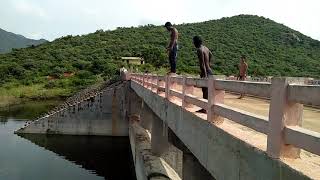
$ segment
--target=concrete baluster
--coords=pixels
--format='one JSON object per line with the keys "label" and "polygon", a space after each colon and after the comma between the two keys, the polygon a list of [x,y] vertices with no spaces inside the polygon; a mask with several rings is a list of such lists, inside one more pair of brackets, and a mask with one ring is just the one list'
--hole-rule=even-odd
{"label": "concrete baluster", "polygon": [[139,84],[141,84],[142,86],[143,82],[143,75],[141,74],[137,75],[139,76]]}
{"label": "concrete baluster", "polygon": [[144,76],[146,75],[142,74],[142,85],[144,88]]}
{"label": "concrete baluster", "polygon": [[152,90],[152,85],[151,82],[152,84],[153,75],[152,74],[148,74],[148,89]]}
{"label": "concrete baluster", "polygon": [[148,85],[147,89],[152,89],[152,83],[151,85],[152,82],[152,77],[153,79],[152,75],[153,76],[152,74],[148,74]]}
{"label": "concrete baluster", "polygon": [[171,85],[170,78],[171,80],[170,76],[166,75],[168,76],[165,76],[165,98],[169,100],[170,100],[170,91]]}
{"label": "concrete baluster", "polygon": [[156,87],[155,89],[154,84],[156,84],[157,81],[156,82],[157,77],[156,79],[156,75],[153,74],[152,76],[151,83],[151,91],[156,91]]}
{"label": "concrete baluster", "polygon": [[[152,89],[154,90],[152,91],[157,93],[158,89],[158,88],[157,84],[158,86],[158,76],[156,75],[153,76],[153,81],[152,82],[154,87]],[[154,85],[155,85],[156,86],[154,86]]]}
{"label": "concrete baluster", "polygon": [[[159,76],[158,83],[159,83],[158,88],[158,94],[161,94],[162,92],[162,90],[161,90],[163,88],[167,87],[166,86],[166,79],[162,80],[161,81]],[[161,86],[161,89],[160,90],[160,88]]]}
{"label": "concrete baluster", "polygon": [[156,93],[159,94],[160,88],[159,90],[160,85],[160,82],[159,75],[157,75],[156,80]]}
{"label": "concrete baluster", "polygon": [[152,88],[153,78],[153,74],[150,74],[149,77],[149,87],[152,92],[152,90],[153,86]]}
{"label": "concrete baluster", "polygon": [[191,94],[192,96],[194,88],[193,86],[188,86],[186,82],[187,80],[187,78],[185,77],[183,77],[183,82],[182,87],[183,85],[182,94],[183,94],[182,105],[183,108],[188,108],[192,107],[192,104],[186,102],[185,99],[187,98],[185,98],[187,94]]}
{"label": "concrete baluster", "polygon": [[145,88],[148,89],[149,85],[149,76],[146,72],[145,77]]}
{"label": "concrete baluster", "polygon": [[215,89],[215,78],[212,76],[210,76],[208,80],[208,100],[207,115],[207,119],[209,122],[218,123],[222,123],[224,119],[224,118],[220,116],[215,114],[213,108],[214,108],[214,104],[224,104],[224,100],[225,92],[224,90],[219,90]]}
{"label": "concrete baluster", "polygon": [[272,89],[271,96],[271,100],[269,114],[269,130],[267,142],[267,151],[268,155],[274,158],[286,157],[293,158],[298,158],[300,155],[300,149],[293,146],[285,144],[284,139],[284,130],[285,126],[301,126],[302,121],[303,105],[293,102],[288,102],[288,87],[289,83],[287,78],[273,78],[271,88]]}
{"label": "concrete baluster", "polygon": [[144,81],[143,83],[144,79],[144,74],[141,74],[141,84],[144,85]]}

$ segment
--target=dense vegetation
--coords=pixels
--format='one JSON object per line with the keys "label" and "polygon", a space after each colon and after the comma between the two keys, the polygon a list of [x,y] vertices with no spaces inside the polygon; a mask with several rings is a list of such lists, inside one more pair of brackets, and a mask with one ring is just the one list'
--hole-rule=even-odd
{"label": "dense vegetation", "polygon": [[[82,36],[68,36],[57,39],[52,42],[33,47],[16,50],[8,54],[0,55],[0,82],[2,87],[22,86],[28,86],[41,83],[43,89],[68,89],[70,93],[77,89],[102,79],[101,77],[108,78],[116,74],[118,69],[124,64],[119,58],[123,56],[141,56],[145,58],[147,64],[143,66],[141,70],[158,71],[165,72],[164,68],[168,66],[165,48],[167,44],[169,35],[163,27],[148,25],[143,27],[119,28],[113,31],[107,31],[99,30],[94,33]],[[179,43],[180,47],[178,54],[178,73],[198,73],[198,68],[194,48],[192,44],[192,36],[197,35],[202,36],[207,46],[213,51],[215,58],[213,64],[213,68],[216,74],[236,75],[240,55],[244,54],[248,56],[249,70],[249,75],[256,76],[297,76],[320,77],[320,42],[312,39],[283,25],[262,17],[246,15],[230,17],[199,23],[194,23],[177,25],[180,35]],[[75,72],[74,76],[66,78],[62,75],[66,72]],[[52,77],[56,80],[48,80],[47,76]]]}
{"label": "dense vegetation", "polygon": [[14,48],[25,48],[34,45],[34,46],[47,42],[47,41],[43,39],[37,40],[29,39],[24,37],[24,36],[8,32],[0,28],[0,53],[5,53],[9,52]]}

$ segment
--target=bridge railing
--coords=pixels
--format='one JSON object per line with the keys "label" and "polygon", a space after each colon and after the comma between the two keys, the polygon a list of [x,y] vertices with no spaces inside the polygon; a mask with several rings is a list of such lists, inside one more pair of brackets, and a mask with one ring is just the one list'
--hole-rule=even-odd
{"label": "bridge railing", "polygon": [[[179,76],[161,76],[149,74],[131,74],[131,80],[134,81],[158,94],[165,93],[165,98],[171,100],[173,96],[182,99],[182,108],[187,108],[194,105],[207,110],[207,120],[213,123],[223,123],[224,118],[228,119],[267,135],[267,152],[270,156],[275,158],[286,157],[297,158],[300,154],[300,148],[315,154],[320,155],[320,133],[306,129],[301,127],[302,121],[303,104],[315,106],[320,106],[320,86],[300,85],[290,84],[293,80],[289,78],[273,78],[271,83],[267,82],[253,82],[229,80],[221,80],[210,77],[209,79],[191,78]],[[225,105],[224,100],[225,91],[248,94],[259,97],[270,98],[269,117],[261,116],[232,107]],[[208,99],[200,98],[194,95],[194,88],[208,88]]]}

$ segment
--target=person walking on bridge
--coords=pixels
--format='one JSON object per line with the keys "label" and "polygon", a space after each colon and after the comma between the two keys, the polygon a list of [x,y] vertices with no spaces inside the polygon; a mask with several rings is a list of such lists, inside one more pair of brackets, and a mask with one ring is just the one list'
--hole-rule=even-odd
{"label": "person walking on bridge", "polygon": [[[193,39],[193,43],[194,45],[197,49],[197,55],[199,63],[200,71],[200,77],[203,78],[207,78],[213,74],[212,70],[210,66],[211,59],[213,58],[213,54],[212,53],[207,47],[202,44],[202,40],[201,37],[197,36],[194,36]],[[203,95],[203,99],[208,99],[208,89],[207,87],[203,87],[202,89]],[[200,110],[196,112],[205,113],[206,113],[206,110],[204,109],[200,109]]]}
{"label": "person walking on bridge", "polygon": [[[238,80],[243,81],[245,81],[247,76],[248,64],[246,62],[246,57],[247,56],[243,55],[240,57],[239,72]],[[237,99],[240,99],[244,97],[244,94],[241,93],[239,98]]]}
{"label": "person walking on bridge", "polygon": [[176,63],[177,59],[178,43],[178,30],[174,27],[173,26],[170,22],[166,22],[165,24],[165,28],[170,32],[170,41],[166,49],[169,57],[170,68],[170,72],[167,74],[175,74],[176,72]]}

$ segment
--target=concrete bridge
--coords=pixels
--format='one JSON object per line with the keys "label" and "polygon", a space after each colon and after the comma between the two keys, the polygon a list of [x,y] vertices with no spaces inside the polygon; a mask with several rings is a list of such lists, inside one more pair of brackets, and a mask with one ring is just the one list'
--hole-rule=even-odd
{"label": "concrete bridge", "polygon": [[[294,84],[294,79],[286,78],[273,78],[271,83],[267,82],[243,82],[219,79],[215,77],[208,79],[166,76],[159,76],[148,74],[123,74],[123,81],[102,90],[87,98],[69,105],[47,115],[20,129],[15,133],[34,133],[55,134],[129,136],[136,170],[137,179],[166,179],[203,180],[210,179],[227,180],[242,179],[247,180],[264,179],[268,180],[293,179],[320,179],[320,133],[301,128],[303,105],[320,106],[320,86],[300,85]],[[265,117],[225,105],[224,101],[226,92],[243,93],[263,98],[270,98],[269,116]],[[208,100],[200,98],[199,88],[208,87]],[[206,109],[206,114],[194,112],[201,108]]]}

